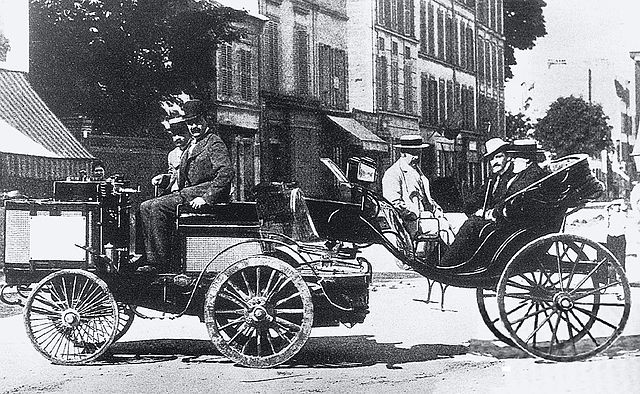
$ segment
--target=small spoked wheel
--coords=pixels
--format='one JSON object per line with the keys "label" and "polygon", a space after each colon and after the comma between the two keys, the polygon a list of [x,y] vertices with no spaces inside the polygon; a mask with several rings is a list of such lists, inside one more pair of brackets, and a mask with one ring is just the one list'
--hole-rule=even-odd
{"label": "small spoked wheel", "polygon": [[498,309],[497,295],[496,291],[492,289],[477,288],[476,295],[476,299],[480,314],[485,324],[497,339],[510,346],[517,346],[510,338],[508,333],[504,328],[500,320],[499,307]]}
{"label": "small spoked wheel", "polygon": [[135,317],[135,314],[133,308],[127,304],[122,303],[118,303],[119,321],[117,330],[114,342],[118,341],[129,329],[131,326]]}
{"label": "small spoked wheel", "polygon": [[607,249],[598,243],[579,236],[567,234],[552,234],[540,238],[523,247],[508,263],[498,285],[498,303],[500,318],[513,341],[525,351],[535,356],[556,361],[573,361],[586,359],[606,349],[621,335],[629,316],[631,300],[629,284],[621,265]]}
{"label": "small spoked wheel", "polygon": [[218,275],[212,283],[206,296],[204,315],[209,334],[214,344],[221,353],[235,362],[244,366],[262,368],[272,367],[285,362],[298,353],[309,337],[313,321],[313,304],[308,286],[296,269],[280,260],[269,256],[254,256],[235,263]]}
{"label": "small spoked wheel", "polygon": [[55,364],[75,365],[97,360],[114,341],[119,323],[118,305],[104,281],[93,274],[82,270],[62,270],[50,274],[37,284],[27,299],[23,314],[27,333],[36,350]]}

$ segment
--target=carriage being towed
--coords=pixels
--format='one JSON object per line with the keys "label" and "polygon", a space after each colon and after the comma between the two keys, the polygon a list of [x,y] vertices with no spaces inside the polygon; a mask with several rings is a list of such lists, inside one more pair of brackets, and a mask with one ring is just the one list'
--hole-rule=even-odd
{"label": "carriage being towed", "polygon": [[601,193],[603,187],[592,175],[585,155],[573,155],[554,161],[551,174],[509,198],[504,206],[508,224],[485,228],[481,245],[470,259],[448,268],[437,265],[445,247],[437,228],[409,237],[392,205],[368,187],[377,175],[367,160],[350,160],[347,178],[333,162],[322,158],[351,196],[345,201],[305,198],[296,186],[284,184],[258,185],[255,202],[232,202],[194,211],[185,206],[178,207],[173,261],[176,272],[156,274],[136,272],[131,256],[136,238],[129,219],[131,189],[114,184],[58,183],[55,200],[11,200],[6,202],[5,285],[0,293],[1,301],[24,305],[24,324],[35,349],[54,363],[75,365],[94,361],[127,331],[135,317],[151,317],[140,310],[160,311],[165,319],[194,314],[205,323],[215,348],[236,363],[251,367],[271,367],[287,361],[301,350],[313,327],[362,324],[368,312],[368,291],[373,267],[362,255],[362,250],[374,244],[382,245],[398,260],[427,279],[447,285],[475,289],[482,319],[497,338],[536,357],[558,361],[583,360],[606,349],[621,335],[630,311],[630,287],[621,265],[604,246],[587,238],[562,232],[567,215]]}

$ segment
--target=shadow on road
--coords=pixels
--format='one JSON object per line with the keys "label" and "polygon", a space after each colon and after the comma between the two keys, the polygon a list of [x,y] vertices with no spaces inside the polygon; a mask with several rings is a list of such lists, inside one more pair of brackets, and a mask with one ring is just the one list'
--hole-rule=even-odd
{"label": "shadow on road", "polygon": [[[503,345],[497,341],[471,339],[470,344],[421,344],[406,348],[397,347],[395,343],[379,343],[371,336],[362,335],[358,336],[312,337],[298,354],[282,367],[343,368],[369,366],[377,364],[385,364],[389,369],[400,368],[401,363],[422,362],[453,357],[467,354],[484,356],[496,359],[517,359],[530,357],[520,349]],[[162,362],[178,359],[187,363],[232,363],[221,355],[209,340],[160,339],[115,343],[102,358],[100,364],[130,364]],[[621,337],[613,346],[599,355],[606,357],[640,357],[640,335]]]}

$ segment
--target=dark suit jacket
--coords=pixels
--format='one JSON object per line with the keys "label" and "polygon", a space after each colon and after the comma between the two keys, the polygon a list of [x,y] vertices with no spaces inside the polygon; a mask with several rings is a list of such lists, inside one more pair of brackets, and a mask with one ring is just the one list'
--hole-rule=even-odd
{"label": "dark suit jacket", "polygon": [[[508,181],[513,175],[509,168],[504,174],[498,175],[494,174],[485,181],[479,189],[476,189],[469,199],[465,204],[462,211],[468,215],[472,215],[480,209],[484,207],[486,209],[492,209],[500,201],[504,200]],[[486,200],[486,207],[485,204],[485,198]]]}
{"label": "dark suit jacket", "polygon": [[[498,220],[506,218],[504,217],[505,199],[518,192],[547,175],[548,175],[548,171],[543,170],[537,163],[533,163],[516,175],[507,182],[507,186],[504,198],[495,206],[495,215]],[[540,215],[540,213],[532,213],[532,215]]]}
{"label": "dark suit jacket", "polygon": [[209,131],[197,141],[191,152],[185,151],[182,156],[179,169],[178,182],[180,192],[188,201],[200,196],[209,204],[222,201],[227,201],[229,197],[231,184],[234,174],[227,148],[219,136]]}

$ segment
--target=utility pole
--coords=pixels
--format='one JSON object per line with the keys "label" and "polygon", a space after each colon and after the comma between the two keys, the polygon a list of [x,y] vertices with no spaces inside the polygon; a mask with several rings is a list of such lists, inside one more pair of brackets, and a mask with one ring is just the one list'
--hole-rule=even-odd
{"label": "utility pole", "polygon": [[588,70],[588,100],[591,105],[592,102],[592,71],[590,67]]}

